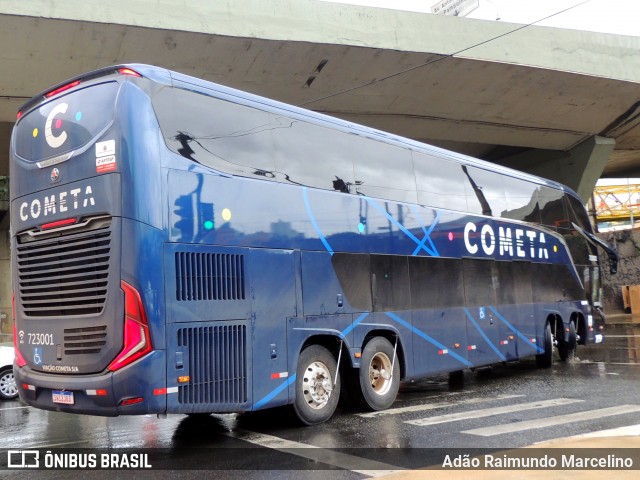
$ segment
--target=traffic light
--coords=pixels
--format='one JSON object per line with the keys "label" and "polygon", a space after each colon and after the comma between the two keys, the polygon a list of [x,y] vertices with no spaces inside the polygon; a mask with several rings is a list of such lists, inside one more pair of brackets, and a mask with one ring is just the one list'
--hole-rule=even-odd
{"label": "traffic light", "polygon": [[191,241],[194,236],[194,215],[193,208],[194,194],[189,194],[180,196],[176,199],[174,212],[176,220],[173,226],[173,228],[179,231],[179,236],[181,241]]}
{"label": "traffic light", "polygon": [[203,234],[204,233],[215,229],[214,204],[210,203],[200,203],[198,206],[198,223],[200,231],[204,230]]}

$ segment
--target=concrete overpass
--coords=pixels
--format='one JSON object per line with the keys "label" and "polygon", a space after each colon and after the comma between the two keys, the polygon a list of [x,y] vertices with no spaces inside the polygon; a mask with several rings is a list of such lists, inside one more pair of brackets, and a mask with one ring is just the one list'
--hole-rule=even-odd
{"label": "concrete overpass", "polygon": [[[9,136],[19,106],[31,96],[74,75],[111,64],[133,62],[154,64],[403,135],[562,181],[588,199],[598,176],[640,176],[640,38],[449,17],[302,0],[63,0],[31,2],[0,0],[0,135],[0,175],[8,175]],[[0,274],[0,312],[9,308],[7,274]],[[5,234],[0,245],[0,258],[8,258]],[[6,214],[0,230],[8,229]]]}
{"label": "concrete overpass", "polygon": [[120,62],[151,63],[428,142],[561,180],[588,196],[598,176],[640,175],[640,38],[566,30],[361,7],[306,0],[186,0],[179,2],[172,0],[79,0],[28,2],[5,0],[0,2],[0,89],[0,174],[7,174],[7,139],[19,105],[28,98],[51,85],[82,72]]}

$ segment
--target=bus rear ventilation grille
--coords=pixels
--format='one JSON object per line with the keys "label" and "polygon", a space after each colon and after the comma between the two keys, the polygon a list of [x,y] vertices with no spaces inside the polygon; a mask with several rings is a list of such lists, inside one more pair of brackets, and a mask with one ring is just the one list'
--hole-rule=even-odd
{"label": "bus rear ventilation grille", "polygon": [[178,330],[178,346],[188,348],[188,356],[190,380],[189,384],[179,386],[178,401],[182,404],[214,404],[225,405],[246,403],[248,396],[247,357],[247,344],[246,325],[221,325],[184,328]]}
{"label": "bus rear ventilation grille", "polygon": [[108,226],[98,229],[71,233],[59,236],[34,240],[17,246],[18,293],[24,314],[28,317],[51,317],[96,315],[104,310],[108,289],[108,276],[111,257],[111,230]]}
{"label": "bus rear ventilation grille", "polygon": [[245,264],[244,255],[235,254],[182,252],[175,252],[176,281],[176,300],[181,301],[208,301],[231,300],[245,300]]}
{"label": "bus rear ventilation grille", "polygon": [[99,326],[64,329],[64,351],[65,355],[95,354],[100,353],[101,349],[106,343],[107,329],[106,325]]}

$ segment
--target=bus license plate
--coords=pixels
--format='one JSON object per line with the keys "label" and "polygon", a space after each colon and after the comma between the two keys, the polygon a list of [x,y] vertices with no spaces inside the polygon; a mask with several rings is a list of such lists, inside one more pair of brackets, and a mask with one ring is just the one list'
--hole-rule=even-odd
{"label": "bus license plate", "polygon": [[74,403],[74,397],[73,392],[69,391],[57,391],[53,390],[52,393],[52,401],[55,403],[73,405]]}

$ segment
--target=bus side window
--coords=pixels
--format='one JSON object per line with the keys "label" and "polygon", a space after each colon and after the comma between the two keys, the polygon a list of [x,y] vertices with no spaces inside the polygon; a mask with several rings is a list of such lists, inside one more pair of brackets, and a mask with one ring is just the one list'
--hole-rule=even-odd
{"label": "bus side window", "polygon": [[294,118],[277,115],[271,115],[273,145],[279,182],[313,187],[346,193],[353,193],[354,176],[352,160],[353,152],[350,152],[349,134],[302,121]]}
{"label": "bus side window", "polygon": [[506,209],[500,216],[511,219],[536,223],[540,223],[540,211],[538,205],[538,186],[534,184],[510,177],[504,175],[504,181],[506,201]]}
{"label": "bus side window", "polygon": [[463,272],[463,280],[465,296],[465,302],[467,306],[481,306],[496,305],[496,290],[499,286],[497,276],[493,266],[494,261],[487,259],[480,259],[462,258]]}
{"label": "bus side window", "polygon": [[413,152],[413,157],[419,204],[436,208],[445,208],[463,212],[467,211],[464,185],[468,182],[459,164],[454,163],[442,158],[422,153]]}
{"label": "bus side window", "polygon": [[250,107],[229,102],[200,93],[173,88],[161,90],[153,97],[153,103],[160,126],[168,148],[181,156],[226,173],[243,176],[255,176],[268,180],[275,180],[275,164],[272,152],[271,126],[268,114]]}
{"label": "bus side window", "polygon": [[375,140],[352,135],[350,147],[354,164],[355,178],[358,183],[356,189],[358,193],[363,195],[410,203],[417,203],[416,185],[412,159],[410,150],[382,143]]}
{"label": "bus side window", "polygon": [[576,224],[584,230],[591,232],[592,228],[588,218],[586,214],[584,206],[581,201],[576,198],[572,195],[566,193],[564,196],[565,202],[565,206],[569,214],[569,218],[571,222]]}
{"label": "bus side window", "polygon": [[465,193],[467,201],[467,211],[471,213],[478,213],[486,215],[501,216],[507,209],[507,205],[504,187],[503,176],[471,166],[463,166],[462,169],[468,180],[465,184]]}
{"label": "bus side window", "polygon": [[566,242],[576,266],[580,265],[589,267],[592,263],[589,259],[589,255],[597,255],[596,249],[590,244],[587,241],[572,225],[575,224],[588,232],[592,232],[592,228],[586,215],[584,208],[579,200],[570,195],[565,193],[563,197],[566,211],[568,212],[568,222],[560,231]]}
{"label": "bus side window", "polygon": [[407,310],[411,308],[411,297],[409,285],[409,280],[408,257],[397,255],[371,255],[370,259],[371,265],[373,307],[374,311],[396,311]]}
{"label": "bus side window", "polygon": [[409,263],[411,290],[411,309],[441,309],[464,306],[464,293],[462,273],[462,264],[459,259],[424,257],[409,257]]}
{"label": "bus side window", "polygon": [[539,205],[541,216],[541,223],[547,227],[556,230],[563,228],[567,229],[570,225],[567,211],[565,209],[565,205],[563,200],[564,192],[547,187],[541,186],[539,192]]}

